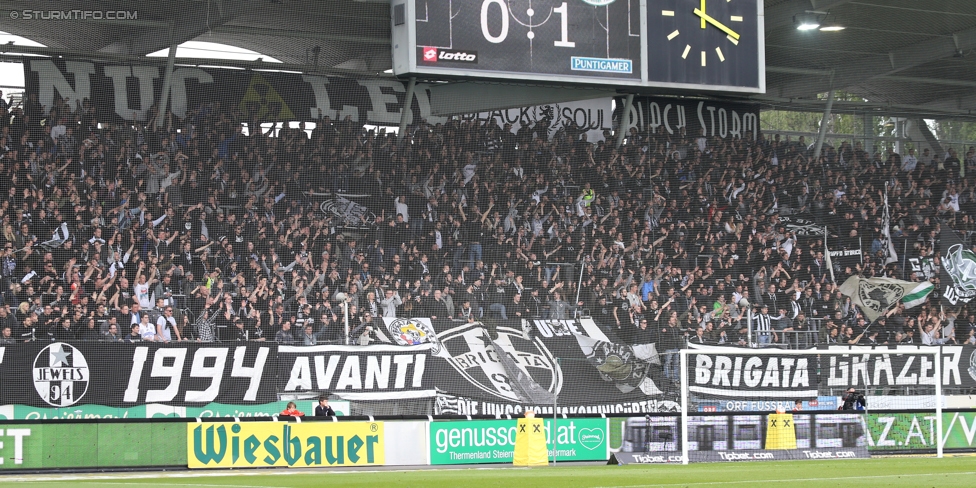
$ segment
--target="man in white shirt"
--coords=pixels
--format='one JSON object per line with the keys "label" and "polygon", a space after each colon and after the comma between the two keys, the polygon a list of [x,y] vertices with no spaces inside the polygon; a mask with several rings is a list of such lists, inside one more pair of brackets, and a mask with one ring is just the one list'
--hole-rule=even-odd
{"label": "man in white shirt", "polygon": [[397,307],[402,305],[402,300],[396,291],[388,288],[385,292],[385,298],[378,300],[382,308],[382,313],[383,317],[395,318],[397,313]]}
{"label": "man in white shirt", "polygon": [[406,198],[401,196],[402,197],[396,197],[395,202],[395,211],[397,215],[403,215],[403,222],[409,222],[409,214],[408,207],[406,203]]}
{"label": "man in white shirt", "polygon": [[173,307],[166,307],[163,312],[163,315],[158,318],[156,324],[156,334],[161,341],[166,342],[172,342],[172,335],[175,334],[177,341],[182,341],[182,338],[178,329],[176,326],[176,320],[173,316]]}
{"label": "man in white shirt", "polygon": [[157,340],[156,333],[156,327],[150,323],[148,315],[142,314],[140,322],[138,326],[139,333],[143,341],[148,341],[152,342]]}
{"label": "man in white shirt", "polygon": [[907,155],[902,158],[902,165],[901,170],[906,173],[914,171],[917,165],[918,161],[916,157],[914,148],[910,148]]}
{"label": "man in white shirt", "polygon": [[144,270],[144,263],[140,263],[139,270],[137,271],[136,282],[133,286],[134,297],[142,308],[147,310],[153,308],[153,303],[150,292],[150,287],[155,283],[156,279],[148,280]]}

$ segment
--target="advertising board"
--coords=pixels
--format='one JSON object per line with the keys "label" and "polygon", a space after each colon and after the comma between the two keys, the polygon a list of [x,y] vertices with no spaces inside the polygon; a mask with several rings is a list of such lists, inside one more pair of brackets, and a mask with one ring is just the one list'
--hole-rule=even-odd
{"label": "advertising board", "polygon": [[190,468],[287,466],[301,467],[384,465],[385,461],[383,422],[352,422],[336,423],[332,422],[306,423],[263,422],[245,423],[221,422],[217,423],[186,423],[187,464]]}
{"label": "advertising board", "polygon": [[[868,447],[873,451],[932,450],[936,449],[937,435],[936,417],[934,412],[930,413],[881,413],[865,415]],[[944,449],[973,449],[976,445],[976,412],[943,412]]]}
{"label": "advertising board", "polygon": [[[177,406],[162,404],[150,404],[127,407],[116,407],[86,404],[60,408],[47,408],[24,405],[0,405],[0,420],[44,420],[67,419],[115,419],[174,418],[209,418],[218,417],[233,418],[268,417],[277,415],[286,408],[288,400],[276,402],[263,404],[249,405],[211,403],[200,407],[188,406]],[[341,400],[333,400],[329,403],[338,416],[350,416],[350,402]],[[312,399],[295,399],[295,403],[300,411],[311,413],[318,401]]]}
{"label": "advertising board", "polygon": [[181,466],[186,464],[185,445],[186,426],[178,423],[105,424],[93,423],[55,423],[0,424],[0,471],[18,469],[48,469],[150,467]]}
{"label": "advertising board", "polygon": [[[513,458],[516,428],[516,420],[487,420],[483,421],[433,422],[430,426],[429,448],[431,465],[495,463],[511,463]],[[557,419],[555,430],[555,453],[557,461],[587,461],[608,459],[608,420],[600,418],[588,419]],[[548,418],[544,420],[550,462],[553,458],[553,420]]]}

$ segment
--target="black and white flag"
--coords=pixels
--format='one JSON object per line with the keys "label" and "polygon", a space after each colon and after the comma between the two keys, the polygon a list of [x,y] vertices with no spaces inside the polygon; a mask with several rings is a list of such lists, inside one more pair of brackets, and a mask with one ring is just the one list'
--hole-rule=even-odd
{"label": "black and white flag", "polygon": [[954,231],[944,227],[940,235],[940,248],[942,296],[950,305],[955,306],[960,303],[968,303],[976,297],[976,253],[966,247],[961,237]]}
{"label": "black and white flag", "polygon": [[890,215],[887,190],[887,186],[884,195],[882,233],[884,264],[886,265],[898,261],[898,258],[894,244],[890,234]]}
{"label": "black and white flag", "polygon": [[39,245],[47,249],[54,249],[59,247],[70,238],[70,234],[67,223],[62,223],[60,227],[54,232],[51,240],[45,241]]}

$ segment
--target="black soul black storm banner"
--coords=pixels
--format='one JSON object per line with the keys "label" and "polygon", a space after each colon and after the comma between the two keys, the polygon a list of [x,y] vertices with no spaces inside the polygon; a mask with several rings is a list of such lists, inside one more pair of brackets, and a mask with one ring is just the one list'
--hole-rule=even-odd
{"label": "black soul black storm banner", "polygon": [[[744,104],[671,98],[647,97],[635,97],[630,114],[628,127],[636,127],[642,134],[649,129],[660,135],[681,135],[683,131],[688,137],[695,138],[702,137],[728,139],[744,139],[757,140],[760,129],[759,118],[761,113],[757,104]],[[624,105],[618,101],[618,114]]]}

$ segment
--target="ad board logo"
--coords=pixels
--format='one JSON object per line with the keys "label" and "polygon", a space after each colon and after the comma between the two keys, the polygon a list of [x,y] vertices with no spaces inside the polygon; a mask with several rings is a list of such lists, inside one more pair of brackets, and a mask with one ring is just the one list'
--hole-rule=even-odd
{"label": "ad board logo", "polygon": [[67,407],[75,404],[83,398],[88,388],[90,373],[86,359],[79,350],[66,343],[54,343],[42,349],[35,359],[33,366],[33,382],[36,390],[42,399],[50,405],[57,407]]}
{"label": "ad board logo", "polygon": [[613,3],[614,3],[615,0],[581,0],[586,4],[598,7],[607,6]]}
{"label": "ad board logo", "polygon": [[437,356],[440,352],[441,346],[437,339],[435,332],[430,323],[430,319],[422,318],[412,318],[408,319],[395,319],[386,326],[393,341],[397,344],[407,346],[427,344],[432,344],[431,354]]}
{"label": "ad board logo", "polygon": [[[516,422],[512,420],[473,420],[469,421],[443,421],[430,423],[428,437],[430,465],[471,464],[512,462],[517,432]],[[554,453],[560,461],[582,461],[593,460],[606,461],[608,457],[608,440],[609,426],[608,419],[598,418],[581,418],[560,420],[554,424],[550,417],[543,420],[545,437],[550,460]]]}
{"label": "ad board logo", "polygon": [[426,62],[436,62],[438,57],[438,48],[434,47],[423,47],[423,60]]}
{"label": "ad board logo", "polygon": [[632,74],[633,70],[633,64],[632,60],[626,59],[616,59],[585,57],[573,56],[571,59],[571,70],[576,71],[582,71],[612,73]]}
{"label": "ad board logo", "polygon": [[589,450],[593,450],[603,446],[605,437],[602,429],[595,428],[591,429],[580,429],[578,432],[578,436],[579,444]]}

